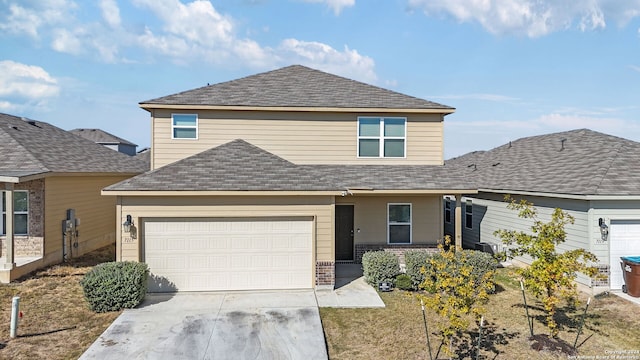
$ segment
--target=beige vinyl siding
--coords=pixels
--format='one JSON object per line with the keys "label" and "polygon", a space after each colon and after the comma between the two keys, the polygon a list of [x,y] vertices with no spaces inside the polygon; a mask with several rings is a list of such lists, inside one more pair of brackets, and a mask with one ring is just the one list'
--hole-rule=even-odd
{"label": "beige vinyl siding", "polygon": [[410,203],[412,207],[412,244],[436,244],[443,237],[442,204],[440,195],[432,196],[349,196],[336,198],[336,204],[354,204],[354,244],[387,244],[387,203]]}
{"label": "beige vinyl siding", "polygon": [[[360,114],[296,112],[205,111],[189,112],[198,114],[198,139],[171,139],[171,111],[163,110],[154,110],[152,114],[153,133],[152,168],[157,168],[236,139],[241,139],[295,163],[304,164],[412,164],[441,165],[443,161],[443,123],[441,114]],[[357,158],[357,115],[407,117],[406,158]],[[182,110],[175,113],[188,113]]]}
{"label": "beige vinyl siding", "polygon": [[66,217],[67,209],[75,209],[75,216],[80,219],[80,224],[77,229],[79,234],[78,238],[79,248],[73,250],[73,256],[77,256],[104,246],[111,244],[115,241],[115,219],[113,215],[115,210],[116,198],[109,196],[101,196],[101,189],[105,187],[128,178],[127,176],[57,176],[45,178],[45,210],[44,215],[45,219],[45,238],[44,251],[45,259],[50,258],[58,261],[62,259],[62,236],[61,223]]}
{"label": "beige vinyl siding", "polygon": [[[127,215],[131,215],[136,226],[139,227],[143,218],[227,218],[266,217],[270,218],[279,217],[304,217],[309,216],[315,218],[314,240],[315,260],[324,261],[334,261],[334,232],[333,223],[334,209],[332,196],[305,196],[287,197],[283,196],[247,197],[236,196],[232,197],[209,197],[118,197],[117,217],[120,224],[124,222]],[[122,232],[119,225],[116,258],[121,261],[141,261],[142,248],[144,242],[143,229],[137,228],[138,237],[134,240]]]}

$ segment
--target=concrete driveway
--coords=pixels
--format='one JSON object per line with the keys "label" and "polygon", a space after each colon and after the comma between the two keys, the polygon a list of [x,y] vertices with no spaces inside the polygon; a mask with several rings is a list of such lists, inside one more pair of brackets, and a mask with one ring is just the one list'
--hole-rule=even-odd
{"label": "concrete driveway", "polygon": [[209,293],[149,294],[142,305],[135,309],[125,310],[79,359],[295,359],[328,359],[325,339],[313,290],[300,291]]}

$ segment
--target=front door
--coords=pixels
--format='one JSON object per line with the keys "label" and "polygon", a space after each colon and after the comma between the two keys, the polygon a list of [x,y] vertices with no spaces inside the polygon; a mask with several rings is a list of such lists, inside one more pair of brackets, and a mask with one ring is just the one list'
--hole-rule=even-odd
{"label": "front door", "polygon": [[335,242],[336,260],[347,260],[351,261],[354,260],[354,245],[353,241],[354,233],[354,205],[335,205]]}

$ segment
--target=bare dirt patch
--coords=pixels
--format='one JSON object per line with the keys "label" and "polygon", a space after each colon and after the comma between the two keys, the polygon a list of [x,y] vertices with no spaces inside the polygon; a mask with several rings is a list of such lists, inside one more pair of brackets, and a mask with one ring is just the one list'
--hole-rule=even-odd
{"label": "bare dirt patch", "polygon": [[[77,359],[113,321],[121,312],[116,312],[101,314],[92,313],[83,296],[82,288],[79,283],[82,278],[94,265],[115,259],[115,247],[111,246],[93,252],[64,264],[55,265],[37,272],[9,284],[0,284],[0,355],[0,359]],[[12,297],[20,296],[20,308],[24,317],[19,321],[18,338],[11,339],[9,334]]]}

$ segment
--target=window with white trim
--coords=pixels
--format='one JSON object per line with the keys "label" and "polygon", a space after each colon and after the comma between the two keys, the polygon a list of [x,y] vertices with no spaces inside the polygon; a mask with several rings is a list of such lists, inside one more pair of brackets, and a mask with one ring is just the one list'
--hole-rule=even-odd
{"label": "window with white trim", "polygon": [[388,203],[388,244],[411,244],[412,225],[411,204],[409,203]]}
{"label": "window with white trim", "polygon": [[364,157],[404,158],[406,153],[406,118],[384,117],[358,117],[358,157]]}
{"label": "window with white trim", "polygon": [[[14,229],[13,233],[16,235],[28,235],[28,191],[17,190],[13,192],[14,202]],[[6,235],[7,214],[6,213],[6,191],[2,191],[2,199],[0,204],[2,216],[2,221],[1,223],[0,234]]]}
{"label": "window with white trim", "polygon": [[198,139],[198,118],[197,114],[172,114],[172,139]]}
{"label": "window with white trim", "polygon": [[451,223],[451,201],[447,199],[445,201],[445,215],[444,213],[445,218],[445,222],[449,224]]}
{"label": "window with white trim", "polygon": [[465,224],[466,228],[471,229],[473,228],[473,209],[472,200],[466,200],[465,209]]}

